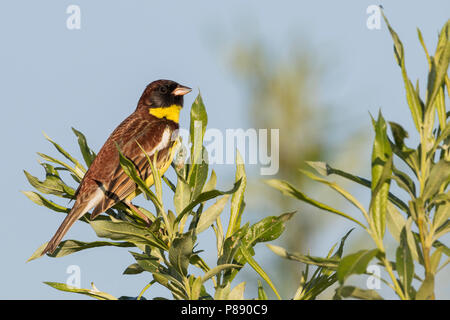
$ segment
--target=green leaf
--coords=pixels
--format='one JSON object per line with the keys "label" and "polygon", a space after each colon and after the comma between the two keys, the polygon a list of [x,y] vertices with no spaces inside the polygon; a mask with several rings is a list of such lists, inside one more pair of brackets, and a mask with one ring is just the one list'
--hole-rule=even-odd
{"label": "green leaf", "polygon": [[230,194],[234,193],[239,188],[241,181],[237,181],[234,185],[232,189],[228,191],[225,191],[213,190],[202,193],[195,199],[179,213],[175,221],[175,223],[177,223],[182,219],[184,215],[191,211],[195,206],[199,205],[199,204],[223,195]]}
{"label": "green leaf", "polygon": [[430,267],[431,273],[436,274],[441,260],[443,249],[442,247],[436,249],[431,256],[430,261]]}
{"label": "green leaf", "polygon": [[423,260],[422,251],[420,247],[420,240],[417,233],[417,238],[415,235],[412,231],[412,226],[413,220],[410,216],[407,220],[403,230],[406,234],[406,237],[411,254],[414,260],[417,261],[422,264],[424,263]]}
{"label": "green leaf", "polygon": [[48,285],[58,290],[67,292],[71,292],[86,295],[95,298],[99,300],[118,300],[115,297],[107,293],[96,290],[96,289],[92,283],[93,288],[91,289],[81,289],[76,287],[70,286],[66,284],[53,282],[44,282],[44,284]]}
{"label": "green leaf", "polygon": [[426,181],[422,197],[424,200],[428,200],[436,194],[442,189],[444,189],[446,185],[450,182],[450,161],[446,161],[445,159],[441,159],[437,164],[433,165],[428,178]]}
{"label": "green leaf", "polygon": [[329,166],[328,164],[324,162],[314,161],[306,161],[307,164],[318,172],[320,175],[325,176],[329,175],[330,174],[329,170]]}
{"label": "green leaf", "polygon": [[47,245],[47,242],[43,244],[29,257],[26,262],[28,262],[36,259],[41,257],[43,252]]}
{"label": "green leaf", "polygon": [[156,208],[161,208],[162,205],[155,194],[148,188],[146,184],[137,171],[135,166],[133,162],[125,156],[123,154],[118,145],[116,145],[119,155],[119,161],[120,165],[125,173],[136,183],[140,191],[144,193],[154,204]]}
{"label": "green leaf", "polygon": [[271,180],[264,181],[272,187],[279,190],[284,194],[300,200],[310,204],[323,210],[331,212],[343,217],[356,223],[362,227],[362,228],[367,229],[362,223],[350,216],[338,210],[310,198],[300,191],[298,190],[287,182],[275,179],[271,179]]}
{"label": "green leaf", "polygon": [[[262,242],[272,241],[276,239],[281,235],[285,228],[285,222],[291,218],[295,212],[289,212],[291,213],[286,213],[279,216],[273,216],[267,217],[256,223],[250,227],[245,226],[245,228],[240,230],[243,235],[241,239],[241,248],[245,248],[252,257],[254,254],[254,250],[253,248],[257,243]],[[246,258],[242,256],[241,251],[238,251],[234,258],[237,263],[241,264],[245,264]]]}
{"label": "green leaf", "polygon": [[161,178],[172,191],[173,192],[175,193],[176,189],[176,187],[170,179],[168,179],[164,174]]}
{"label": "green leaf", "polygon": [[416,199],[416,188],[414,183],[412,179],[405,173],[397,169],[393,166],[392,167],[392,173],[394,174],[392,177],[400,188],[401,188],[408,192],[412,199]]}
{"label": "green leaf", "polygon": [[444,141],[450,137],[450,123],[445,126],[445,127],[437,138],[432,148],[428,151],[427,156],[428,159],[434,159],[435,152],[438,147],[440,147],[441,142]]}
{"label": "green leaf", "polygon": [[230,300],[244,300],[245,282],[242,282],[232,289],[229,294],[227,299]]}
{"label": "green leaf", "polygon": [[302,272],[302,278],[301,283],[294,297],[294,300],[316,300],[317,296],[333,285],[337,281],[334,273],[330,275],[324,273],[324,269],[317,268],[312,277],[307,282],[307,272]]}
{"label": "green leaf", "polygon": [[72,130],[77,137],[80,150],[82,154],[84,160],[87,166],[90,167],[91,163],[92,163],[96,156],[96,155],[89,147],[87,143],[86,137],[79,131],[72,127]]}
{"label": "green leaf", "polygon": [[442,84],[438,91],[438,92],[435,103],[438,116],[439,123],[441,131],[444,131],[446,127],[446,116],[445,97],[444,84]]}
{"label": "green leaf", "polygon": [[230,237],[226,238],[223,244],[222,253],[219,257],[217,261],[217,265],[226,264],[231,263],[233,260],[235,256],[237,251],[241,245],[241,241],[242,239],[245,235],[248,229],[248,223],[245,225],[234,234]]}
{"label": "green leaf", "polygon": [[168,250],[167,245],[152,232],[148,228],[137,225],[130,222],[122,221],[118,220],[116,221],[98,220],[94,220],[89,222],[96,233],[98,237],[108,238],[113,240],[117,240],[130,242],[136,244],[145,244],[157,247],[163,250]]}
{"label": "green leaf", "polygon": [[437,240],[435,240],[432,245],[434,248],[439,249],[437,248],[442,248],[442,252],[448,257],[450,257],[450,248],[445,245],[441,242]]}
{"label": "green leaf", "polygon": [[[239,247],[242,247],[242,239],[246,234],[248,229],[249,223],[248,223],[234,233],[231,237],[226,238],[223,243],[222,249],[217,260],[217,265],[227,264],[236,262],[235,258],[238,254]],[[235,269],[226,271],[223,276],[223,284],[231,282],[236,275]],[[220,283],[220,279],[218,279],[218,283]]]}
{"label": "green leaf", "polygon": [[268,300],[268,298],[266,292],[265,292],[262,284],[260,280],[258,280],[258,299],[256,300]]}
{"label": "green leaf", "polygon": [[29,183],[40,192],[47,194],[50,194],[71,199],[74,197],[75,192],[72,188],[68,186],[62,181],[57,172],[50,164],[40,164],[43,165],[46,171],[46,178],[44,181],[40,181],[40,180],[24,170],[25,175]]}
{"label": "green leaf", "polygon": [[199,268],[205,272],[205,273],[209,271],[210,269],[209,267],[203,259],[197,254],[192,254],[190,258],[190,264],[191,264]]}
{"label": "green leaf", "polygon": [[36,153],[42,158],[47,161],[49,161],[57,164],[60,165],[67,170],[73,174],[73,179],[79,183],[80,183],[84,175],[84,171],[83,171],[78,167],[73,168],[73,167],[62,161],[42,153]]}
{"label": "green leaf", "polygon": [[228,283],[225,285],[217,287],[215,292],[214,295],[214,300],[227,300],[230,292],[230,283]]}
{"label": "green leaf", "polygon": [[433,296],[434,290],[434,277],[432,274],[428,274],[417,292],[416,295],[415,299],[418,300],[429,300]]}
{"label": "green leaf", "polygon": [[174,196],[174,203],[175,209],[177,214],[180,215],[183,210],[187,207],[190,202],[191,197],[191,193],[189,184],[183,178],[185,175],[187,165],[184,165],[179,171],[177,175],[177,183],[176,190]]}
{"label": "green leaf", "polygon": [[190,121],[190,141],[192,142],[191,153],[191,165],[187,180],[192,190],[192,199],[196,198],[201,192],[206,181],[208,172],[207,155],[206,149],[203,146],[203,140],[207,125],[208,120],[205,106],[200,93],[199,93],[191,108]]}
{"label": "green leaf", "polygon": [[114,242],[102,241],[86,242],[75,240],[66,240],[61,242],[54,252],[52,254],[48,254],[48,256],[53,257],[61,257],[83,250],[92,248],[109,246],[118,247],[133,247],[134,245],[130,243],[124,242]]}
{"label": "green leaf", "polygon": [[142,151],[145,155],[147,159],[147,161],[151,169],[156,196],[160,205],[159,208],[162,211],[164,211],[162,207],[163,207],[162,202],[162,185],[161,176],[159,170],[157,166],[158,151],[156,151],[152,159],[149,155],[141,145],[136,141],[137,144]]}
{"label": "green leaf", "polygon": [[124,270],[123,274],[133,275],[138,274],[139,274],[145,271],[138,263],[133,263]]}
{"label": "green leaf", "polygon": [[193,199],[201,193],[204,186],[208,177],[208,158],[207,160],[208,154],[206,148],[202,146],[202,155],[200,160],[196,160],[200,162],[195,163],[191,166],[191,170],[189,173],[188,182],[191,189],[191,199]]}
{"label": "green leaf", "polygon": [[27,196],[30,200],[41,206],[44,206],[54,211],[59,212],[63,212],[67,213],[71,210],[67,208],[59,205],[45,198],[39,194],[35,192],[31,191],[22,191],[23,194]]}
{"label": "green leaf", "polygon": [[369,300],[383,300],[383,298],[374,290],[370,290],[362,289],[352,286],[341,286],[343,287],[339,287],[336,291],[336,294],[344,298],[349,298],[349,297],[358,299]]}
{"label": "green leaf", "polygon": [[190,288],[191,288],[190,299],[195,300],[199,300],[201,294],[202,288],[202,278],[200,277],[195,278],[195,277],[191,275],[189,278]]}
{"label": "green leaf", "polygon": [[133,252],[130,251],[130,253],[135,259],[140,268],[146,271],[153,273],[159,272],[160,268],[159,259],[155,257],[145,254],[141,254]]}
{"label": "green leaf", "polygon": [[253,258],[251,254],[245,247],[241,246],[239,249],[239,251],[242,255],[248,264],[266,281],[279,299],[281,300],[281,297],[272,282],[268,275],[266,273]]}
{"label": "green leaf", "polygon": [[403,287],[404,294],[408,297],[411,289],[411,283],[414,276],[414,264],[411,252],[408,243],[407,238],[406,227],[404,227],[401,233],[400,245],[397,249],[396,254],[396,269]]}
{"label": "green leaf", "polygon": [[406,219],[404,217],[397,209],[393,204],[389,203],[388,204],[387,209],[387,213],[386,217],[387,225],[389,231],[393,237],[397,242],[400,242],[400,235],[406,223]]}
{"label": "green leaf", "polygon": [[213,190],[216,188],[217,181],[217,177],[215,171],[213,170],[212,169],[210,178],[208,181],[204,186],[202,190],[202,193]]}
{"label": "green leaf", "polygon": [[390,121],[389,123],[394,140],[395,144],[398,148],[402,150],[405,146],[404,142],[405,138],[408,138],[409,136],[408,132],[399,124],[395,122]]}
{"label": "green leaf", "polygon": [[339,262],[339,257],[326,258],[316,257],[308,255],[303,255],[299,253],[293,252],[289,252],[283,248],[275,245],[267,244],[267,247],[276,254],[284,258],[291,260],[298,261],[304,263],[308,265],[313,265],[324,268],[334,270],[338,269]]}
{"label": "green leaf", "polygon": [[436,207],[435,213],[433,219],[432,230],[436,230],[447,221],[450,217],[450,191],[445,194],[445,198],[446,200],[441,203],[438,203]]}
{"label": "green leaf", "polygon": [[[366,179],[349,173],[338,169],[334,168],[327,164],[325,164],[326,168],[327,175],[330,175],[335,174],[349,180],[357,183],[370,189],[372,184],[371,181]],[[399,208],[404,211],[409,213],[409,208],[402,200],[398,198],[394,195],[390,193],[389,192],[388,197],[389,201],[396,205]]]}
{"label": "green leaf", "polygon": [[353,205],[361,211],[364,215],[365,216],[367,216],[367,212],[360,202],[352,195],[344,189],[337,184],[318,177],[315,175],[305,170],[300,170],[300,171],[311,179],[321,183],[327,185],[334,190],[340,194],[346,199]]}
{"label": "green leaf", "polygon": [[336,275],[340,283],[343,284],[348,277],[353,274],[362,274],[366,272],[367,266],[374,257],[378,254],[379,250],[377,248],[372,250],[362,250],[352,254],[346,256],[342,258],[339,264]]}
{"label": "green leaf", "polygon": [[407,100],[413,119],[416,128],[420,133],[422,124],[423,114],[423,107],[417,91],[414,88],[412,84],[407,75],[405,64],[404,49],[399,37],[395,31],[393,30],[383,12],[382,13],[383,17],[387,25],[391,35],[394,42],[394,51],[397,62],[401,68],[401,69],[406,91],[406,96]]}
{"label": "green leaf", "polygon": [[419,163],[418,154],[417,150],[412,149],[406,146],[403,140],[408,137],[408,133],[400,124],[393,122],[389,122],[392,134],[394,138],[394,143],[388,139],[391,146],[393,152],[401,159],[415,172],[419,172]]}
{"label": "green leaf", "polygon": [[386,128],[387,129],[386,123],[380,112],[377,120],[374,124],[375,136],[372,153],[372,181],[371,185],[372,195],[369,213],[379,239],[383,239],[386,221],[386,214],[392,167],[392,151],[387,136]]}
{"label": "green leaf", "polygon": [[187,300],[188,298],[186,291],[182,283],[179,281],[165,270],[161,271],[163,272],[157,272],[153,273],[153,277],[155,281],[164,286],[170,290],[175,299],[180,300]]}
{"label": "green leaf", "polygon": [[195,234],[191,231],[190,231],[175,238],[172,242],[172,244],[169,250],[169,260],[171,264],[181,276],[187,276],[187,269],[189,265],[189,260],[192,254],[193,249],[196,239]]}
{"label": "green leaf", "polygon": [[440,32],[438,43],[436,50],[435,57],[431,57],[432,67],[429,73],[428,79],[427,98],[425,106],[426,110],[431,107],[442,85],[448,69],[450,60],[450,23],[448,20]]}
{"label": "green leaf", "polygon": [[206,272],[202,278],[202,283],[206,281],[215,276],[224,270],[228,269],[237,268],[239,269],[243,266],[236,264],[223,264],[215,267]]}
{"label": "green leaf", "polygon": [[435,232],[434,238],[437,239],[441,237],[450,232],[450,220],[448,220],[438,228],[436,230],[436,234]]}
{"label": "green leaf", "polygon": [[265,218],[251,226],[245,234],[243,240],[244,245],[248,248],[253,247],[256,243],[272,241],[278,238],[283,232],[285,228],[285,222],[292,218],[295,212],[288,212],[290,213],[285,213],[279,216],[270,216]]}
{"label": "green leaf", "polygon": [[[206,129],[208,121],[207,112],[200,93],[199,93],[196,98],[191,107],[190,116],[190,139],[192,143],[197,142],[202,142]],[[191,155],[194,155],[195,146],[193,144]],[[195,139],[196,134],[200,135],[200,139]],[[201,131],[197,132],[196,133],[196,128]],[[201,147],[201,144],[197,145]],[[197,151],[201,151],[198,148]]]}
{"label": "green leaf", "polygon": [[76,169],[80,169],[84,174],[86,171],[86,170],[80,163],[58,144],[56,143],[44,133],[45,138],[51,143],[54,145],[54,146],[60,153],[74,164]]}
{"label": "green leaf", "polygon": [[196,230],[196,234],[199,234],[204,231],[212,225],[216,220],[222,212],[229,198],[229,195],[224,195],[224,196],[217,200],[214,204],[209,207],[204,211],[202,213],[197,224]]}
{"label": "green leaf", "polygon": [[241,215],[243,211],[244,204],[244,195],[247,183],[247,178],[246,176],[244,163],[240,154],[238,150],[236,150],[236,170],[235,181],[241,181],[240,185],[237,191],[233,195],[231,201],[231,205],[230,218],[226,236],[227,237],[234,233],[234,232],[240,228]]}
{"label": "green leaf", "polygon": [[[345,243],[345,242],[350,234],[354,229],[355,228],[352,228],[341,238],[339,247],[338,248],[335,253],[332,257],[333,258],[341,258],[342,256]],[[331,253],[331,249],[329,254],[330,255]]]}
{"label": "green leaf", "polygon": [[417,28],[418,37],[421,44],[423,48],[427,58],[427,60],[429,64],[429,68],[431,69],[431,59],[427,49],[424,41],[423,38],[422,34],[419,28]]}
{"label": "green leaf", "polygon": [[450,219],[450,200],[446,202],[442,203],[437,206],[433,219],[433,230],[435,231],[447,221]]}

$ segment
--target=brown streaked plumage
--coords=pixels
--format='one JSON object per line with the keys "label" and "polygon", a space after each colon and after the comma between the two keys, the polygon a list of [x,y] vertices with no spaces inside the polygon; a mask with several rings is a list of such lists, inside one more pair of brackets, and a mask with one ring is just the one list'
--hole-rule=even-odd
{"label": "brown streaked plumage", "polygon": [[[91,219],[93,219],[135,191],[136,185],[124,172],[119,163],[119,156],[116,144],[120,147],[123,154],[133,162],[144,180],[152,174],[146,157],[139,145],[151,156],[158,149],[157,168],[167,168],[167,162],[172,160],[172,148],[175,142],[174,135],[179,127],[178,120],[164,115],[165,108],[181,108],[183,104],[183,96],[192,90],[171,80],[157,80],[148,85],[139,100],[136,110],[115,129],[102,147],[83,178],[75,194],[76,200],[71,210],[42,253],[53,253],[73,223],[93,208]],[[149,110],[157,110],[162,111],[151,114]]]}

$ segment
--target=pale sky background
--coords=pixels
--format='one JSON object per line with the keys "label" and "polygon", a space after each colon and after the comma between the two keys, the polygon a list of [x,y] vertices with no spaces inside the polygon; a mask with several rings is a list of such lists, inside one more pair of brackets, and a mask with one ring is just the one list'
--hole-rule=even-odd
{"label": "pale sky background", "polygon": [[[180,125],[188,128],[189,108],[199,88],[202,93],[209,116],[209,127],[224,130],[228,128],[247,128],[249,124],[245,108],[246,94],[229,68],[227,49],[238,40],[245,39],[246,30],[256,33],[267,44],[282,51],[300,35],[326,64],[323,81],[318,89],[322,101],[331,107],[338,123],[351,132],[353,123],[364,126],[370,125],[369,112],[375,115],[380,107],[386,119],[402,123],[409,131],[413,130],[405,101],[400,71],[394,60],[391,38],[383,22],[381,30],[369,30],[366,26],[366,7],[380,2],[368,1],[228,1],[224,2],[202,1],[57,1],[3,1],[0,5],[0,91],[2,151],[0,185],[2,205],[0,230],[2,254],[0,269],[1,299],[71,299],[84,297],[58,291],[44,285],[42,281],[66,282],[66,267],[77,264],[81,269],[81,286],[87,288],[92,280],[100,290],[116,295],[136,296],[149,280],[149,275],[121,276],[123,270],[134,261],[126,249],[113,248],[88,250],[59,259],[45,257],[25,264],[25,260],[43,243],[49,240],[62,220],[64,214],[56,214],[29,201],[20,191],[31,190],[23,174],[23,168],[42,179],[43,171],[36,161],[38,151],[52,155],[58,154],[42,135],[42,130],[71,152],[79,156],[76,140],[70,128],[75,127],[86,135],[91,147],[97,152],[114,127],[133,111],[144,87],[153,80],[167,78],[192,87],[195,91],[186,97]],[[449,17],[450,1],[392,1],[382,1],[386,14],[405,46],[408,72],[413,82],[419,77],[423,88],[425,84],[426,61],[417,37],[416,27],[420,27],[429,50],[434,52],[438,31]],[[336,225],[310,250],[320,255],[348,230],[349,224],[336,219]],[[66,9],[71,3],[81,7],[81,30],[67,30],[66,25]],[[76,223],[66,238],[92,241],[97,237],[86,224]],[[233,167],[216,166],[220,188],[226,188],[232,183]],[[155,286],[146,296],[167,296],[166,291]],[[449,289],[440,287],[437,296],[450,298]],[[366,156],[369,160],[371,146],[367,144]],[[254,296],[255,292],[248,292],[247,297]],[[265,212],[267,216],[279,213]]]}

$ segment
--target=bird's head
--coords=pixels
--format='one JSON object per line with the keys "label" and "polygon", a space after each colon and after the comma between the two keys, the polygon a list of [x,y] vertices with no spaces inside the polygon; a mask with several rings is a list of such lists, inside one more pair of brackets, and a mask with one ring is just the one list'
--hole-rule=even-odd
{"label": "bird's head", "polygon": [[157,80],[149,84],[144,91],[140,99],[138,104],[138,108],[142,107],[147,108],[167,108],[176,106],[181,107],[183,106],[183,99],[184,95],[190,92],[191,88],[181,85],[174,81],[168,80]]}

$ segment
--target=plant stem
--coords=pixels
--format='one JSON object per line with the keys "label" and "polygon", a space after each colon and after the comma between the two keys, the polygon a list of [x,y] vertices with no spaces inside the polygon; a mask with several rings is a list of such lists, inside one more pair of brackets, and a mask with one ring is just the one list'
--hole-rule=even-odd
{"label": "plant stem", "polygon": [[405,300],[407,299],[404,294],[400,286],[399,285],[397,280],[393,272],[393,271],[392,267],[390,263],[386,258],[385,255],[382,260],[389,275],[392,281],[396,292],[400,299]]}
{"label": "plant stem", "polygon": [[385,249],[383,243],[382,239],[379,239],[375,232],[373,224],[369,222],[370,227],[372,232],[369,233],[372,237],[379,250],[381,251],[383,256],[381,260],[385,267],[385,268],[389,275],[393,284],[393,288],[399,297],[403,300],[407,300],[407,298],[403,292],[393,272],[392,266],[391,265],[389,261],[386,257]]}
{"label": "plant stem", "polygon": [[[431,275],[433,275],[431,270],[430,253],[430,248],[427,244],[427,242],[425,238],[425,233],[423,217],[422,219],[419,215],[417,223],[419,231],[420,240],[422,248],[423,254],[425,273],[425,279],[426,279]],[[431,300],[435,300],[435,296],[434,291],[431,296]]]}
{"label": "plant stem", "polygon": [[150,287],[154,282],[155,284],[155,280],[152,280],[151,282],[146,285],[140,293],[137,298],[137,300],[140,300],[142,296],[149,287],[150,289]]}
{"label": "plant stem", "polygon": [[[425,217],[428,216],[424,202],[427,200],[422,198],[425,188],[425,184],[427,180],[427,176],[429,175],[429,169],[431,164],[430,160],[427,156],[428,150],[426,142],[427,137],[434,124],[435,123],[430,124],[426,123],[427,131],[423,126],[420,132],[421,147],[420,160],[420,175],[418,175],[420,184],[420,197],[416,201],[416,206],[417,219],[416,223],[419,231],[419,236],[422,248],[422,252],[423,256],[425,273],[425,279],[432,275],[430,257],[431,246],[427,240],[426,235],[428,234],[428,230],[427,226],[425,222]],[[435,298],[434,291],[430,299],[434,300]]]}

